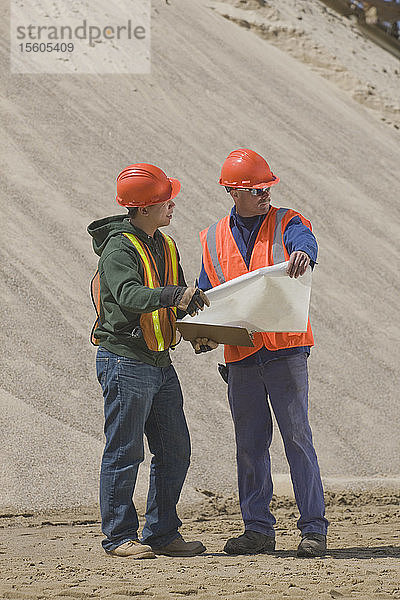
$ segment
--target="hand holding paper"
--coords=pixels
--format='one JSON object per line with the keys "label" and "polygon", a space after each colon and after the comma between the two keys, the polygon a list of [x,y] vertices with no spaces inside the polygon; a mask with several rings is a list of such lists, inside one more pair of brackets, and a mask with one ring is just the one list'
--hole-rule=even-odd
{"label": "hand holding paper", "polygon": [[304,275],[310,263],[310,258],[306,252],[302,251],[296,251],[291,254],[288,262],[287,273],[290,277],[298,278],[300,276]]}
{"label": "hand holding paper", "polygon": [[[304,275],[298,278],[289,276],[287,272],[289,261],[256,270],[229,281],[210,290],[206,294],[211,303],[210,308],[190,319],[190,323],[194,325],[225,326],[232,326],[245,329],[251,332],[257,331],[276,332],[303,332],[307,330],[308,315],[312,275],[311,268],[307,267]],[[186,325],[189,319],[185,318],[182,322]],[[199,337],[199,326],[196,331],[196,337]],[[188,334],[186,330],[184,339],[189,339]],[[210,331],[207,336],[213,337]]]}

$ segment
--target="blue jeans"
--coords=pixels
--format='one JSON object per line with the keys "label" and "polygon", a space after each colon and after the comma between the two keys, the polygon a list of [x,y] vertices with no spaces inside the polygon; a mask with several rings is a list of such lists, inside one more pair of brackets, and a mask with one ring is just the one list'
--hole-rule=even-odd
{"label": "blue jeans", "polygon": [[105,550],[110,551],[127,541],[138,538],[138,516],[132,499],[140,463],[144,460],[144,433],[147,438],[150,450],[153,455],[150,470],[150,481],[147,502],[146,519],[142,540],[155,548],[167,545],[179,536],[178,529],[182,524],[177,515],[176,507],[190,462],[190,439],[183,408],[183,399],[180,384],[173,366],[157,367],[129,358],[116,355],[101,347],[99,347],[96,361],[97,376],[103,390],[106,442],[102,459],[100,478],[100,504],[103,532],[107,537],[102,543]]}
{"label": "blue jeans", "polygon": [[297,525],[303,534],[312,532],[326,535],[328,523],[324,516],[325,512],[323,491],[317,459],[313,444],[311,431],[308,419],[308,394],[307,353],[303,352],[283,358],[275,359],[252,366],[242,366],[230,363],[228,369],[228,396],[235,428],[239,495],[241,508],[245,529],[274,537],[274,526],[276,521],[269,508],[273,492],[273,488],[269,448],[272,440],[272,421],[270,404],[273,410],[283,439],[285,451],[288,462],[296,500],[300,515]]}

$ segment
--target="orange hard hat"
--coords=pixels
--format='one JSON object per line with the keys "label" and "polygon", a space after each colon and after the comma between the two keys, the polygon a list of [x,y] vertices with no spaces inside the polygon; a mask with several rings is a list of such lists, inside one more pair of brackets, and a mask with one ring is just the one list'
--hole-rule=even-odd
{"label": "orange hard hat", "polygon": [[231,188],[251,188],[256,189],[269,187],[278,183],[280,179],[272,173],[268,164],[262,156],[249,149],[238,149],[230,153],[223,164],[221,171],[221,176],[219,182],[223,186]]}
{"label": "orange hard hat", "polygon": [[177,179],[170,178],[157,166],[145,163],[138,163],[127,166],[117,177],[117,195],[116,200],[121,206],[128,207],[140,207],[152,205],[164,202],[175,198],[180,191],[181,185]]}

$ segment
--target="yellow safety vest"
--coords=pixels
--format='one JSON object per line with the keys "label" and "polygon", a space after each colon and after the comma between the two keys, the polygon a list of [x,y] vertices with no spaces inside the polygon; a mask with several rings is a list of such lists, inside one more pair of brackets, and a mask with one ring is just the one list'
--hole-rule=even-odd
{"label": "yellow safety vest", "polygon": [[[177,250],[173,239],[160,231],[163,238],[165,272],[162,280],[160,277],[154,259],[144,243],[139,240],[134,234],[122,233],[133,245],[141,258],[144,269],[144,285],[152,289],[167,285],[178,285],[178,263]],[[140,317],[140,326],[145,341],[149,349],[155,351],[163,351],[176,343],[176,307],[167,307],[158,309],[149,313],[143,313]],[[97,318],[91,333],[91,340],[94,345],[99,345],[99,340],[93,336],[99,324],[100,304],[100,283],[98,270],[91,281],[91,295],[97,314]]]}

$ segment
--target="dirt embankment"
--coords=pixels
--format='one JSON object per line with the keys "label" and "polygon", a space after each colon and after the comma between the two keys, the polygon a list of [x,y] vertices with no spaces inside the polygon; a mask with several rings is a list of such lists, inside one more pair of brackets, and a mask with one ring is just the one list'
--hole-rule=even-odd
{"label": "dirt embankment", "polygon": [[374,43],[360,32],[356,17],[350,18],[341,14],[319,2],[299,3],[294,0],[287,0],[283,2],[261,2],[257,0],[210,0],[210,4],[216,11],[227,19],[248,30],[274,45],[341,89],[349,93],[356,102],[371,110],[373,114],[383,122],[397,130],[400,128],[400,108],[398,94],[400,67],[396,57],[379,48],[374,48]]}

